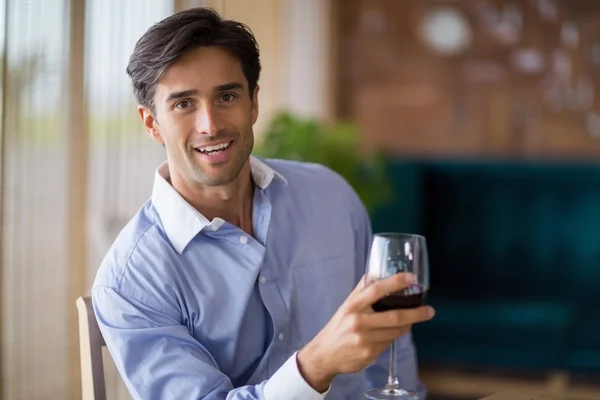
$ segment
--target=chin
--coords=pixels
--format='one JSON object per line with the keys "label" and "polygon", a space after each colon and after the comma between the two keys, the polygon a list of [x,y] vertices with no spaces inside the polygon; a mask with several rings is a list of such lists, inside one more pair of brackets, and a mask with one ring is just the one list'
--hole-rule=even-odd
{"label": "chin", "polygon": [[215,171],[215,173],[206,172],[205,170],[201,171],[196,171],[195,176],[195,180],[202,185],[214,187],[215,186],[220,186],[229,184],[235,181],[239,176],[239,170],[237,173],[226,171]]}
{"label": "chin", "polygon": [[230,184],[234,182],[235,178],[232,179],[228,177],[217,177],[213,178],[210,178],[200,182],[202,184],[205,186],[214,187],[222,186]]}

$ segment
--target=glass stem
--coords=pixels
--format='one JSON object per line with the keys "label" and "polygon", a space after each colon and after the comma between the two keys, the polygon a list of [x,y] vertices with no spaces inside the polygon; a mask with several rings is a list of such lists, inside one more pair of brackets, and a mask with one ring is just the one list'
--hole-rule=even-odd
{"label": "glass stem", "polygon": [[399,383],[398,379],[396,375],[396,339],[392,343],[390,347],[390,355],[389,374],[388,378],[387,389],[396,389],[399,387]]}

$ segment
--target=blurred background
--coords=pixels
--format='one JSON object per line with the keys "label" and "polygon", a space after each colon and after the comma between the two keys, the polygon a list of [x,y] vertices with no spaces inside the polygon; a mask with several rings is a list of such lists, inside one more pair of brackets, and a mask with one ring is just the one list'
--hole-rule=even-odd
{"label": "blurred background", "polygon": [[[407,231],[424,234],[428,239],[432,271],[430,301],[438,309],[434,321],[414,328],[423,381],[429,386],[431,399],[476,399],[500,391],[523,391],[582,399],[600,399],[600,100],[600,0],[1,0],[0,5],[1,86],[0,195],[0,285],[1,399],[81,399],[76,298],[88,294],[100,261],[121,228],[149,196],[155,167],[165,159],[163,148],[147,138],[139,122],[125,66],[137,39],[149,26],[180,9],[206,5],[249,25],[258,39],[263,67],[260,97],[261,114],[255,130],[258,140],[256,154],[321,162],[340,172],[357,190],[371,214],[375,231]],[[109,399],[129,398],[110,360],[106,368]]]}

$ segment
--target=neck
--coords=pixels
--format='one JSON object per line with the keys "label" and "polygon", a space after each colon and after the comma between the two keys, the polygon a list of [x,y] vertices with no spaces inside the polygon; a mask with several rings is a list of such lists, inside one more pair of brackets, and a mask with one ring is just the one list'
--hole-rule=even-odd
{"label": "neck", "polygon": [[185,200],[210,221],[218,217],[238,227],[253,236],[252,219],[252,211],[254,188],[254,184],[251,175],[250,164],[248,160],[244,166],[236,180],[226,185],[215,187],[199,185],[194,186],[186,184],[180,176],[173,174],[171,176],[171,184],[182,196]]}

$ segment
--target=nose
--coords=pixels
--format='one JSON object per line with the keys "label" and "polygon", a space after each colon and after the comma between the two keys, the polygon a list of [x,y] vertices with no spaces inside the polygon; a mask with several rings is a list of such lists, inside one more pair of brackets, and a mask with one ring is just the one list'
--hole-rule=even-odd
{"label": "nose", "polygon": [[196,127],[198,132],[212,136],[216,136],[221,129],[219,116],[218,112],[215,108],[210,105],[205,105],[201,107],[197,115],[196,122]]}

